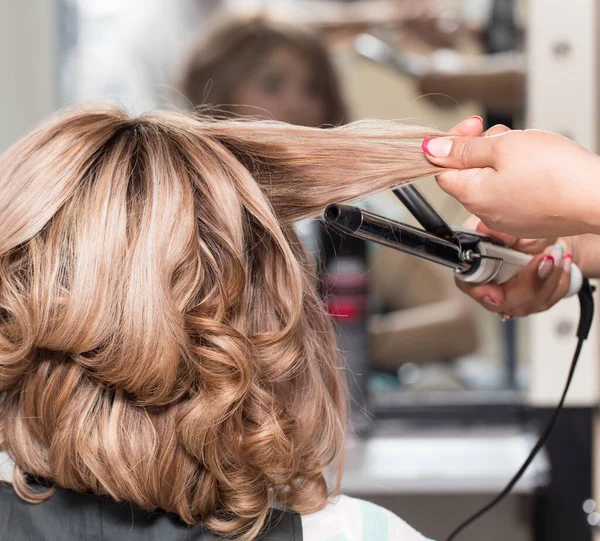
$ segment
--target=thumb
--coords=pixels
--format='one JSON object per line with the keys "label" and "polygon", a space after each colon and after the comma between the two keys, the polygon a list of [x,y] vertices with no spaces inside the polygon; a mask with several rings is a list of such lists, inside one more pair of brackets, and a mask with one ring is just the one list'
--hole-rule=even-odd
{"label": "thumb", "polygon": [[490,229],[481,221],[477,222],[473,221],[469,223],[478,233],[500,241],[509,247],[515,250],[534,255],[541,253],[548,247],[554,246],[557,242],[557,238],[527,239],[519,238],[511,235],[495,231]]}
{"label": "thumb", "polygon": [[479,221],[476,226],[476,231],[481,234],[494,239],[498,240],[503,243],[507,246],[515,249],[521,239],[511,235],[500,232],[495,231],[486,226],[483,222]]}
{"label": "thumb", "polygon": [[453,136],[451,137],[432,137],[424,139],[421,147],[428,160],[436,165],[447,168],[454,169],[463,169],[493,167],[495,163],[495,156],[494,147],[497,139],[493,137],[465,137]]}

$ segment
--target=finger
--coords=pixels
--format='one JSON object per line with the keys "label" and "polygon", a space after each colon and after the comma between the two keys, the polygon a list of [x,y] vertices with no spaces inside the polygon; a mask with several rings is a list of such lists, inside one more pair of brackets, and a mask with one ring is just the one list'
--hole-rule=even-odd
{"label": "finger", "polygon": [[519,251],[533,255],[539,254],[546,248],[555,244],[557,238],[539,239],[523,239],[507,234],[491,230],[478,218],[472,215],[465,223],[463,227],[472,229],[483,235],[497,240],[509,247]]}
{"label": "finger", "polygon": [[475,231],[479,231],[479,226],[482,222],[481,221],[478,217],[474,215],[470,215],[467,219],[462,225],[463,228],[468,229]]}
{"label": "finger", "polygon": [[494,231],[489,228],[475,215],[471,215],[461,226],[466,229],[470,229],[484,236],[498,240],[507,246],[526,253],[535,254],[539,253],[547,246],[554,243],[554,240],[546,239],[536,239],[535,241],[531,239],[520,239],[511,235]]}
{"label": "finger", "polygon": [[497,284],[492,283],[473,286],[459,279],[456,279],[456,284],[458,288],[483,306],[488,310],[494,312],[499,312],[506,299],[503,287]]}
{"label": "finger", "polygon": [[570,270],[572,263],[572,255],[564,256],[564,248],[561,244],[556,244],[550,248],[546,249],[544,253],[552,258],[554,265],[551,275],[547,278],[535,299],[529,303],[521,307],[528,313],[535,313],[548,310],[550,308],[566,295],[570,285]]}
{"label": "finger", "polygon": [[494,167],[496,164],[495,148],[498,140],[496,137],[472,137],[451,136],[447,137],[434,137],[426,138],[422,143],[422,149],[429,161],[439,166],[452,169],[468,169],[490,167]]}
{"label": "finger", "polygon": [[[546,257],[551,257],[540,254],[532,259],[526,267],[516,276],[508,282],[502,285],[504,296],[504,301],[493,310],[497,312],[501,311],[513,315],[517,315],[516,310],[533,299],[538,293],[542,286],[544,279],[539,277],[538,270],[540,262]],[[546,272],[552,269],[553,263],[552,261],[549,268],[545,267]]]}
{"label": "finger", "polygon": [[551,297],[549,301],[550,307],[554,305],[564,298],[568,291],[570,286],[571,276],[571,272],[563,272],[558,285],[555,291]]}
{"label": "finger", "polygon": [[487,227],[484,223],[479,220],[476,231],[481,234],[488,237],[498,240],[507,246],[512,247],[516,245],[519,240],[518,238],[507,234],[494,231]]}
{"label": "finger", "polygon": [[496,172],[492,169],[488,168],[473,168],[475,169],[457,170],[448,170],[436,175],[435,179],[441,189],[462,203],[469,211],[468,201],[472,196],[480,190],[482,185],[489,181],[493,180],[492,175]]}
{"label": "finger", "polygon": [[556,238],[547,238],[543,239],[518,239],[516,243],[512,247],[516,250],[531,254],[537,254],[545,250],[546,248],[555,244],[557,240]]}
{"label": "finger", "polygon": [[505,311],[514,315],[523,317],[535,313],[546,311],[554,304],[551,301],[557,290],[564,274],[562,260],[560,265],[554,265],[549,276],[541,282],[541,286],[536,294],[524,302],[516,308],[506,307]]}
{"label": "finger", "polygon": [[486,137],[497,135],[504,133],[511,130],[507,126],[500,124],[496,124],[483,133],[483,136]]}
{"label": "finger", "polygon": [[502,311],[518,316],[524,316],[546,310],[550,307],[549,302],[559,283],[562,275],[564,266],[563,255],[563,250],[561,246],[555,245],[549,253],[540,255],[532,260],[525,270],[519,274],[516,278],[506,285],[506,301],[502,307]]}
{"label": "finger", "polygon": [[465,136],[472,136],[474,137],[481,136],[483,131],[483,119],[478,116],[473,116],[465,120],[464,120],[452,128],[448,133],[452,135]]}

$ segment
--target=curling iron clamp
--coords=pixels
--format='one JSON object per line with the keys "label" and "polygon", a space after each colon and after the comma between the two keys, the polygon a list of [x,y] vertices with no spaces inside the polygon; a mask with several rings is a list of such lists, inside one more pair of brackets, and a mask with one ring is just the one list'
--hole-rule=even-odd
{"label": "curling iron clamp", "polygon": [[[519,273],[531,260],[532,256],[509,248],[496,240],[482,235],[474,231],[450,227],[415,185],[408,185],[392,191],[407,208],[424,229],[421,229],[371,213],[354,206],[341,204],[334,204],[327,207],[324,214],[325,222],[341,233],[372,241],[441,265],[452,269],[458,279],[474,285],[492,282],[503,284]],[[578,294],[583,282],[582,273],[576,265],[571,266],[571,281],[567,296]]]}

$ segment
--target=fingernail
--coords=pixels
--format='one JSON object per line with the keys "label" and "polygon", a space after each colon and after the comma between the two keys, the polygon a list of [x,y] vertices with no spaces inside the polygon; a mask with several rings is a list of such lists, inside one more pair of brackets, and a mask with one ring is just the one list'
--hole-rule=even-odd
{"label": "fingernail", "polygon": [[572,264],[572,254],[566,254],[564,258],[564,269],[565,273],[570,273]]}
{"label": "fingernail", "polygon": [[478,115],[474,115],[470,118],[472,119],[476,119],[479,120],[483,125],[483,118]]}
{"label": "fingernail", "polygon": [[561,245],[554,245],[550,253],[550,254],[554,259],[554,265],[557,267],[562,267],[563,263],[564,249]]}
{"label": "fingernail", "polygon": [[500,302],[490,296],[485,296],[483,299],[484,304],[491,306],[499,306],[500,304]]}
{"label": "fingernail", "polygon": [[538,275],[540,279],[545,280],[551,274],[554,264],[554,258],[550,255],[546,255],[542,260],[538,266]]}
{"label": "fingernail", "polygon": [[447,138],[430,137],[423,140],[421,149],[422,148],[423,152],[430,156],[439,158],[448,156],[452,147],[452,140]]}

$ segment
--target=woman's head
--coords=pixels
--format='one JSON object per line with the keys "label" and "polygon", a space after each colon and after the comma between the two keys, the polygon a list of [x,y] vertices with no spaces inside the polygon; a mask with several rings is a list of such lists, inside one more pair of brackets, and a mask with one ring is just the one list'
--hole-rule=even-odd
{"label": "woman's head", "polygon": [[389,123],[360,123],[330,130],[295,127],[279,123],[201,120],[174,113],[157,113],[134,119],[113,108],[66,112],[43,125],[0,157],[0,444],[18,465],[14,484],[21,495],[32,500],[41,498],[27,488],[22,472],[52,479],[60,486],[132,501],[147,509],[162,508],[191,523],[201,520],[215,532],[257,534],[274,501],[304,513],[322,507],[329,492],[321,472],[342,454],[346,407],[344,374],[339,365],[330,323],[320,304],[291,223],[320,212],[328,203],[351,199],[434,171],[417,147],[426,132]]}
{"label": "woman's head", "polygon": [[240,19],[229,20],[214,27],[194,47],[184,71],[181,86],[182,94],[195,106],[210,104],[224,111],[246,116],[265,116],[289,123],[314,127],[339,124],[347,119],[336,73],[326,50],[316,37],[298,28],[272,22],[262,18]]}

